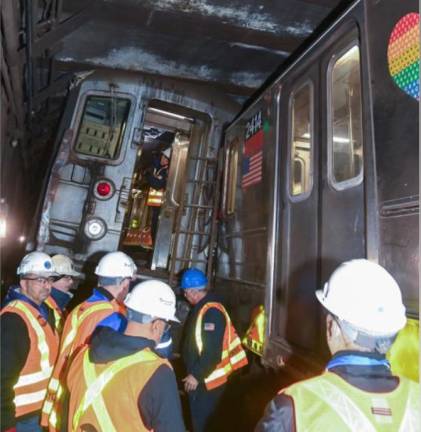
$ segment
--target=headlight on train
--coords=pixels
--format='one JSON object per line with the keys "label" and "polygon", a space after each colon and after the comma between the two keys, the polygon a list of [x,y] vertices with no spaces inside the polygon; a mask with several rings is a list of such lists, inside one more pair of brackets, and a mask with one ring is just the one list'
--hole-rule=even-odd
{"label": "headlight on train", "polygon": [[107,231],[107,227],[105,222],[101,219],[96,217],[94,217],[87,220],[84,227],[84,233],[89,239],[93,240],[97,240],[101,239],[105,235]]}
{"label": "headlight on train", "polygon": [[104,200],[110,199],[114,194],[115,190],[115,188],[114,183],[107,179],[99,179],[94,185],[94,194],[97,199]]}

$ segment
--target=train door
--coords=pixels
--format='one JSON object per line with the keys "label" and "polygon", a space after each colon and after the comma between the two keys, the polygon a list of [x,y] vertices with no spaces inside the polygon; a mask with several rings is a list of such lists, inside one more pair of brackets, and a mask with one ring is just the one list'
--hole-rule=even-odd
{"label": "train door", "polygon": [[318,176],[319,172],[317,138],[319,133],[320,113],[317,104],[319,97],[318,64],[313,62],[291,73],[283,84],[280,96],[279,125],[282,178],[282,209],[280,213],[281,253],[280,265],[281,295],[276,299],[278,303],[275,329],[286,341],[296,349],[312,349],[317,338],[317,307],[315,299],[311,294],[317,286],[318,232],[318,219],[319,187]]}
{"label": "train door", "polygon": [[363,158],[363,116],[362,107],[360,45],[357,31],[353,31],[348,23],[328,39],[319,49],[288,72],[283,79],[279,99],[279,140],[281,160],[280,188],[281,204],[279,213],[278,258],[279,267],[276,274],[277,290],[272,302],[271,334],[279,340],[302,359],[309,358],[308,353],[323,354],[325,346],[320,346],[320,309],[314,294],[340,262],[356,257],[366,257],[365,240],[366,236],[364,175]]}
{"label": "train door", "polygon": [[170,110],[161,109],[158,101],[152,101],[146,110],[142,134],[142,139],[132,179],[131,194],[129,198],[128,210],[122,234],[121,246],[129,252],[143,268],[148,267],[154,270],[158,267],[166,269],[175,219],[181,197],[181,192],[184,181],[184,175],[193,119],[175,113]]}
{"label": "train door", "polygon": [[[364,170],[363,121],[362,70],[360,37],[353,21],[354,30],[350,31],[345,25],[346,34],[323,53],[321,64],[322,90],[322,120],[323,127],[321,132],[322,158],[320,218],[320,250],[321,266],[320,283],[324,282],[339,263],[353,258],[366,256],[366,224]],[[366,133],[367,135],[369,122],[365,121]],[[366,98],[370,92],[365,91]]]}

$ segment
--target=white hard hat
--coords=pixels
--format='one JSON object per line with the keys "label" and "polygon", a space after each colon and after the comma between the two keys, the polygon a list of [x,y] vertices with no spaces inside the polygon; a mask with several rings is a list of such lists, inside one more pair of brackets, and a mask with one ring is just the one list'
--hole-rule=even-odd
{"label": "white hard hat", "polygon": [[317,298],[326,309],[342,320],[347,322],[357,329],[375,336],[384,336],[393,335],[405,326],[406,320],[405,311],[399,286],[393,277],[382,266],[364,259],[356,259],[342,263],[333,273],[323,289],[316,292]]}
{"label": "white hard hat", "polygon": [[176,307],[176,298],[174,293],[170,286],[163,282],[156,280],[150,280],[138,283],[127,296],[124,302],[128,308],[146,315],[170,321],[181,322],[175,317]]}
{"label": "white hard hat", "polygon": [[61,254],[57,254],[52,257],[52,261],[54,265],[56,271],[59,275],[72,276],[78,278],[82,278],[85,276],[81,273],[75,270],[73,262],[69,257]]}
{"label": "white hard hat", "polygon": [[17,269],[17,275],[33,274],[47,277],[54,276],[58,275],[55,270],[54,264],[50,256],[43,252],[35,251],[29,253],[25,255]]}
{"label": "white hard hat", "polygon": [[133,277],[137,270],[137,268],[134,262],[131,257],[120,251],[111,252],[102,257],[97,266],[95,270],[95,274],[99,276],[106,277]]}
{"label": "white hard hat", "polygon": [[168,159],[170,159],[171,153],[171,148],[171,147],[164,150],[161,151],[161,155],[162,154]]}

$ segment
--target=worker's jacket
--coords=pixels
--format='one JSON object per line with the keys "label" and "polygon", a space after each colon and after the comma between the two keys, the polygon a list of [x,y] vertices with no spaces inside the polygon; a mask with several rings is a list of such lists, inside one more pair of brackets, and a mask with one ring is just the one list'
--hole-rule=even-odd
{"label": "worker's jacket", "polygon": [[353,432],[357,431],[372,432],[381,431],[406,432],[419,430],[421,422],[419,410],[419,385],[405,378],[400,378],[400,382],[397,388],[390,392],[367,392],[353,386],[336,374],[331,372],[325,372],[320,376],[300,382],[289,387],[281,392],[293,399],[295,426],[296,431],[316,432],[345,431]]}
{"label": "worker's jacket", "polygon": [[48,387],[47,397],[42,408],[41,425],[48,428],[51,432],[59,430],[61,421],[59,414],[62,410],[61,405],[62,405],[65,389],[64,384],[67,370],[72,358],[79,349],[88,342],[90,337],[98,324],[109,316],[115,313],[125,315],[125,307],[114,299],[110,301],[104,297],[96,295],[95,291],[91,298],[77,306],[69,315],[66,319],[61,338],[60,351]]}
{"label": "worker's jacket", "polygon": [[265,310],[262,304],[254,309],[252,315],[251,320],[251,324],[245,335],[242,340],[243,345],[250,350],[259,356],[263,355],[264,340],[265,334],[266,321]]}
{"label": "worker's jacket", "polygon": [[93,363],[89,357],[90,350],[86,346],[76,357],[72,363],[67,380],[70,397],[68,421],[68,430],[73,432],[87,430],[93,430],[111,432],[118,432],[128,430],[144,431],[148,430],[144,424],[138,410],[138,397],[149,380],[158,368],[164,364],[171,368],[169,362],[147,348],[132,354],[107,363]]}
{"label": "worker's jacket", "polygon": [[20,300],[16,300],[9,303],[2,309],[1,314],[8,313],[13,313],[19,315],[26,325],[30,342],[29,352],[23,368],[14,387],[14,392],[15,416],[18,417],[40,410],[44,401],[46,395],[47,387],[57,356],[59,344],[59,338],[58,333],[54,331],[37,309],[27,302]]}
{"label": "worker's jacket", "polygon": [[225,316],[226,323],[221,352],[221,359],[215,368],[204,380],[206,388],[209,390],[213,389],[227,382],[228,376],[235,370],[247,365],[247,358],[245,352],[242,347],[241,342],[227,312],[222,304],[217,302],[207,302],[200,310],[197,317],[195,329],[195,336],[196,344],[199,355],[203,352],[202,329],[202,325],[203,317],[210,308],[216,308]]}
{"label": "worker's jacket", "polygon": [[63,329],[64,319],[64,313],[60,307],[58,305],[54,298],[50,295],[45,301],[46,304],[52,309],[54,316],[55,325],[55,329],[60,333],[61,333]]}

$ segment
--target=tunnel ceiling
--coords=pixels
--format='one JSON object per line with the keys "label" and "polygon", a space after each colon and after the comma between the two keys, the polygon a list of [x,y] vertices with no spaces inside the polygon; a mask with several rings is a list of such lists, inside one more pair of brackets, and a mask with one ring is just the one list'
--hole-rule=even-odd
{"label": "tunnel ceiling", "polygon": [[314,30],[317,25],[341,2],[337,0],[182,0],[63,0],[62,20],[74,21],[74,25],[69,25],[55,56],[62,66],[72,68],[95,67],[120,69],[211,83],[225,87],[228,92],[246,95],[252,93]]}

